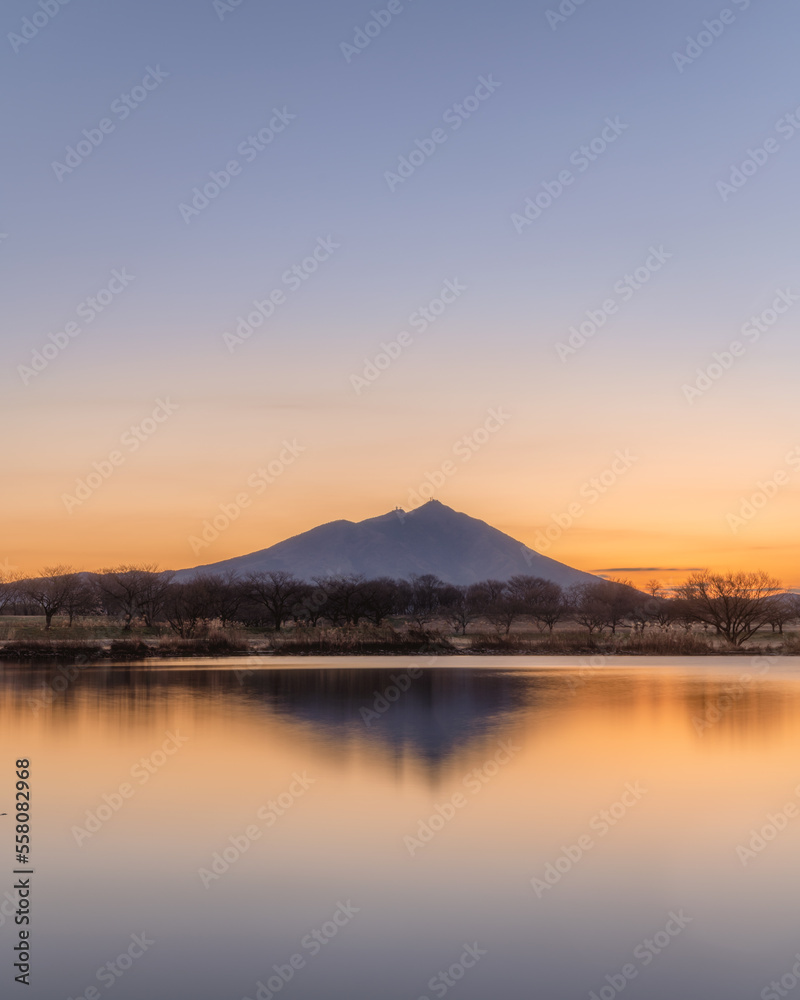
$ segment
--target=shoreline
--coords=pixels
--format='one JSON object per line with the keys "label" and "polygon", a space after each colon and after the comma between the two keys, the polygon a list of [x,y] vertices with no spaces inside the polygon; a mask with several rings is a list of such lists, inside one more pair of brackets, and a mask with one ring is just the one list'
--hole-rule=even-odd
{"label": "shoreline", "polygon": [[631,658],[640,657],[680,660],[716,658],[748,658],[771,657],[789,660],[800,657],[800,653],[775,648],[711,649],[704,651],[682,652],[649,651],[632,648],[597,645],[566,650],[489,648],[478,650],[466,648],[443,649],[439,648],[348,650],[301,650],[258,648],[211,651],[176,649],[162,652],[155,648],[125,654],[106,650],[88,653],[79,649],[36,650],[32,651],[0,648],[0,668],[3,664],[26,665],[56,663],[107,666],[146,661],[150,664],[180,660],[246,659],[253,657],[300,660],[317,658],[350,659],[433,657],[445,659],[458,657],[481,658],[505,657],[514,658],[556,658],[566,660],[577,657],[610,657]]}
{"label": "shoreline", "polygon": [[680,660],[691,657],[780,658],[800,655],[800,632],[761,631],[741,645],[735,645],[706,629],[622,629],[589,632],[585,629],[557,628],[552,631],[522,629],[506,631],[479,629],[458,634],[437,623],[432,627],[415,628],[406,623],[392,623],[381,629],[372,626],[273,630],[232,627],[207,628],[182,636],[157,628],[126,629],[103,623],[78,621],[74,628],[61,625],[49,631],[39,622],[28,628],[15,623],[0,635],[0,662],[43,663],[101,663],[190,659],[264,657],[302,660],[315,657],[340,658],[465,657],[541,657],[572,658],[657,656]]}

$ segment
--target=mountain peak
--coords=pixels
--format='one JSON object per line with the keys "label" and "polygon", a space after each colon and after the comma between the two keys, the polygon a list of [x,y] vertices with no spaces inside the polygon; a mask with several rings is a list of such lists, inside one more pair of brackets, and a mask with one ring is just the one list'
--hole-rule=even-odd
{"label": "mountain peak", "polygon": [[436,513],[445,513],[456,514],[457,512],[452,508],[433,498],[418,507],[406,512],[406,516],[420,515]]}
{"label": "mountain peak", "polygon": [[189,579],[198,572],[232,572],[238,575],[281,570],[307,580],[334,575],[359,574],[368,578],[387,577],[407,579],[415,575],[433,574],[450,583],[469,584],[490,578],[504,580],[516,575],[539,576],[565,586],[578,583],[595,582],[597,578],[534,552],[525,545],[486,523],[433,499],[408,512],[399,507],[387,513],[356,522],[341,519],[323,524],[257,552],[221,562],[179,571],[177,579]]}

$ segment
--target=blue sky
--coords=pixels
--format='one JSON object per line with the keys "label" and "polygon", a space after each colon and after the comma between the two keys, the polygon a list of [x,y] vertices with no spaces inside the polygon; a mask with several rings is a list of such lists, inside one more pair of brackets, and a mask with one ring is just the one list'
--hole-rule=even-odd
{"label": "blue sky", "polygon": [[[4,286],[3,406],[21,416],[9,462],[8,516],[24,537],[32,503],[47,539],[64,534],[62,492],[156,396],[171,393],[182,401],[181,417],[81,515],[81,533],[126,542],[110,527],[146,494],[164,561],[178,560],[189,525],[286,436],[302,433],[310,445],[305,471],[247,530],[226,539],[232,555],[333,516],[365,516],[395,505],[492,404],[506,404],[518,419],[441,498],[528,539],[619,446],[643,449],[642,474],[609,500],[594,527],[570,536],[557,559],[628,565],[630,555],[613,557],[620,525],[636,510],[642,538],[623,547],[651,564],[647,553],[736,561],[740,541],[726,534],[724,514],[795,445],[793,389],[799,348],[791,312],[693,408],[680,388],[797,277],[796,184],[800,139],[776,135],[776,122],[800,105],[796,79],[797,6],[786,0],[722,4],[679,1],[666,5],[588,0],[553,28],[546,15],[557,3],[406,1],[357,56],[342,51],[385,3],[284,3],[140,2],[69,1],[25,45],[10,37],[43,8],[30,0],[9,0],[2,13],[6,48],[0,80],[7,95],[1,225]],[[355,396],[350,380],[450,278],[468,289],[367,392]],[[653,248],[673,254],[666,265],[573,357],[562,363],[554,349]],[[256,300],[285,285],[281,276],[328,237],[341,245],[248,342],[230,353],[222,336]],[[18,369],[72,318],[79,304],[105,287],[113,270],[126,267],[136,280],[38,376],[24,384]],[[519,234],[510,221],[609,121],[628,126],[583,172],[535,222]],[[794,497],[794,485],[765,514],[744,546],[773,552]],[[178,208],[235,158],[241,171],[188,225]],[[727,202],[716,186],[772,136],[780,147]],[[447,139],[394,191],[385,175],[439,127]],[[74,170],[58,179],[54,166],[105,118],[114,126]],[[295,117],[250,163],[238,150],[274,118],[276,110]],[[482,76],[497,86],[456,130],[451,109],[475,93]],[[718,34],[690,65],[675,65],[706,20]],[[675,488],[686,506],[670,543],[661,538]],[[123,119],[119,101],[145,81],[160,83]],[[719,530],[719,538],[697,555],[689,554]],[[309,498],[320,481],[328,494]]]}

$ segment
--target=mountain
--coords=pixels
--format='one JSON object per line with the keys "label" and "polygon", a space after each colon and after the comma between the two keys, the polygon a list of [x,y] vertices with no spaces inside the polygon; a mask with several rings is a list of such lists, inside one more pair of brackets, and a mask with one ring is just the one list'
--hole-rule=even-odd
{"label": "mountain", "polygon": [[238,575],[275,570],[285,570],[302,579],[341,574],[362,574],[368,578],[382,577],[409,578],[413,575],[431,573],[450,583],[467,584],[491,578],[505,580],[515,575],[539,576],[565,586],[580,583],[597,582],[598,578],[534,552],[518,541],[482,521],[456,511],[434,499],[411,512],[398,510],[359,522],[340,520],[322,525],[254,553],[208,565],[180,571],[175,579],[187,580],[201,572],[233,572]]}

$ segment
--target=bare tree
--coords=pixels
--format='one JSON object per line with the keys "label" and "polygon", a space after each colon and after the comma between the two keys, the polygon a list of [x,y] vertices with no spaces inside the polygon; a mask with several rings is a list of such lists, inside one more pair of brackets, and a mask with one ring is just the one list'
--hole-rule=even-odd
{"label": "bare tree", "polygon": [[9,569],[0,568],[0,615],[4,612],[5,608],[12,606],[19,597],[20,589],[19,585],[21,577],[20,574]]}
{"label": "bare tree", "polygon": [[769,600],[769,624],[773,631],[783,635],[785,626],[797,621],[800,616],[800,604],[797,599],[797,595],[791,594],[777,594]]}
{"label": "bare tree", "polygon": [[506,590],[507,585],[504,581],[493,579],[488,579],[473,585],[476,599],[481,601],[485,608],[502,596]]}
{"label": "bare tree", "polygon": [[667,601],[667,615],[669,623],[669,627],[675,625],[681,628],[688,634],[692,629],[696,621],[691,611],[691,607],[690,602],[677,595]]}
{"label": "bare tree", "polygon": [[488,579],[472,585],[471,592],[474,603],[479,610],[479,615],[489,621],[498,633],[510,630],[511,625],[519,612],[515,605],[510,600],[506,581],[494,579]]}
{"label": "bare tree", "polygon": [[67,617],[67,626],[71,628],[76,616],[89,615],[98,608],[98,599],[96,591],[89,581],[85,573],[71,573],[64,599],[62,607],[63,612]]}
{"label": "bare tree", "polygon": [[210,593],[205,581],[201,578],[190,581],[170,584],[164,598],[163,611],[170,628],[182,638],[190,638],[194,636],[198,628],[207,622],[211,616]]}
{"label": "bare tree", "polygon": [[158,575],[158,566],[151,564],[125,565],[101,570],[95,577],[95,585],[103,599],[108,613],[119,616],[123,619],[125,631],[131,629],[133,621],[143,610],[143,604],[158,586],[153,578]]}
{"label": "bare tree", "polygon": [[800,621],[800,593],[790,592],[783,595],[783,598],[788,606],[793,610],[793,621]]}
{"label": "bare tree", "polygon": [[305,587],[292,609],[292,615],[295,621],[303,622],[315,627],[325,615],[328,597],[327,588],[327,580],[323,578],[315,578],[314,583]]}
{"label": "bare tree", "polygon": [[740,646],[769,624],[772,611],[771,605],[775,594],[781,590],[780,582],[764,572],[713,574],[706,570],[692,575],[676,592],[685,605],[687,615],[695,622],[714,627],[717,634],[724,636],[733,646]]}
{"label": "bare tree", "polygon": [[477,594],[474,586],[453,586],[447,586],[442,596],[442,615],[458,634],[466,635],[468,626],[480,617],[481,611],[477,598]]}
{"label": "bare tree", "polygon": [[568,592],[568,599],[570,610],[570,616],[575,623],[586,627],[590,636],[597,632],[601,635],[607,624],[607,609],[597,590],[597,585],[590,584],[582,585],[578,584],[570,588]]}
{"label": "bare tree", "polygon": [[663,631],[668,630],[674,620],[674,614],[671,606],[673,602],[663,597],[641,594],[641,598],[633,602],[630,618],[634,631],[643,633],[646,627],[650,625],[657,627]]}
{"label": "bare tree", "polygon": [[[498,634],[502,632],[509,635],[514,621],[519,617],[523,610],[523,606],[517,595],[504,584],[502,590],[496,591],[496,595],[483,608],[484,617],[492,624]],[[491,585],[498,581],[489,581]]]}
{"label": "bare tree", "polygon": [[361,595],[363,615],[368,621],[377,626],[381,625],[385,619],[396,611],[398,598],[398,589],[395,581],[390,578],[383,577],[366,581],[363,585]]}
{"label": "bare tree", "polygon": [[292,610],[302,598],[307,584],[284,571],[271,571],[271,572],[250,574],[245,581],[248,595],[251,600],[264,608],[274,630],[279,631],[285,621],[289,619]]}
{"label": "bare tree", "polygon": [[440,578],[432,574],[414,575],[410,582],[411,593],[408,611],[413,622],[422,630],[441,614],[442,607],[442,600],[446,591],[446,586]]}
{"label": "bare tree", "polygon": [[674,622],[674,615],[672,607],[673,600],[662,596],[653,596],[647,603],[646,608],[649,622],[663,631],[667,631]]}
{"label": "bare tree", "polygon": [[44,568],[37,578],[25,581],[21,588],[27,598],[40,608],[45,617],[45,626],[48,630],[51,626],[53,617],[62,610],[69,594],[75,587],[76,575],[70,566],[59,565]]}
{"label": "bare tree", "polygon": [[314,583],[324,587],[327,595],[324,614],[334,625],[350,624],[357,626],[361,618],[365,616],[365,576],[356,574],[343,574],[324,578],[316,578]]}
{"label": "bare tree", "polygon": [[226,628],[233,624],[238,618],[240,610],[246,598],[246,590],[244,584],[232,570],[222,574],[202,574],[197,579],[201,580],[208,594],[211,617],[219,620],[222,627]]}
{"label": "bare tree", "polygon": [[138,600],[138,609],[144,620],[145,627],[153,628],[162,617],[169,588],[174,576],[173,572],[159,572],[156,567],[144,567],[141,571],[140,589]]}
{"label": "bare tree", "polygon": [[531,609],[532,617],[542,633],[546,627],[551,635],[555,625],[568,617],[569,607],[562,588],[557,584],[551,583],[547,588],[543,588],[538,601]]}
{"label": "bare tree", "polygon": [[540,577],[524,576],[514,576],[509,581],[509,589],[520,605],[521,613],[532,618],[540,632],[544,632],[545,627],[551,634],[555,625],[566,617],[569,609],[562,589],[558,584]]}
{"label": "bare tree", "polygon": [[572,616],[575,621],[588,629],[590,636],[596,631],[602,633],[607,628],[615,635],[618,628],[632,619],[640,602],[638,593],[627,581],[607,580],[596,583],[578,586],[572,589],[571,598]]}

